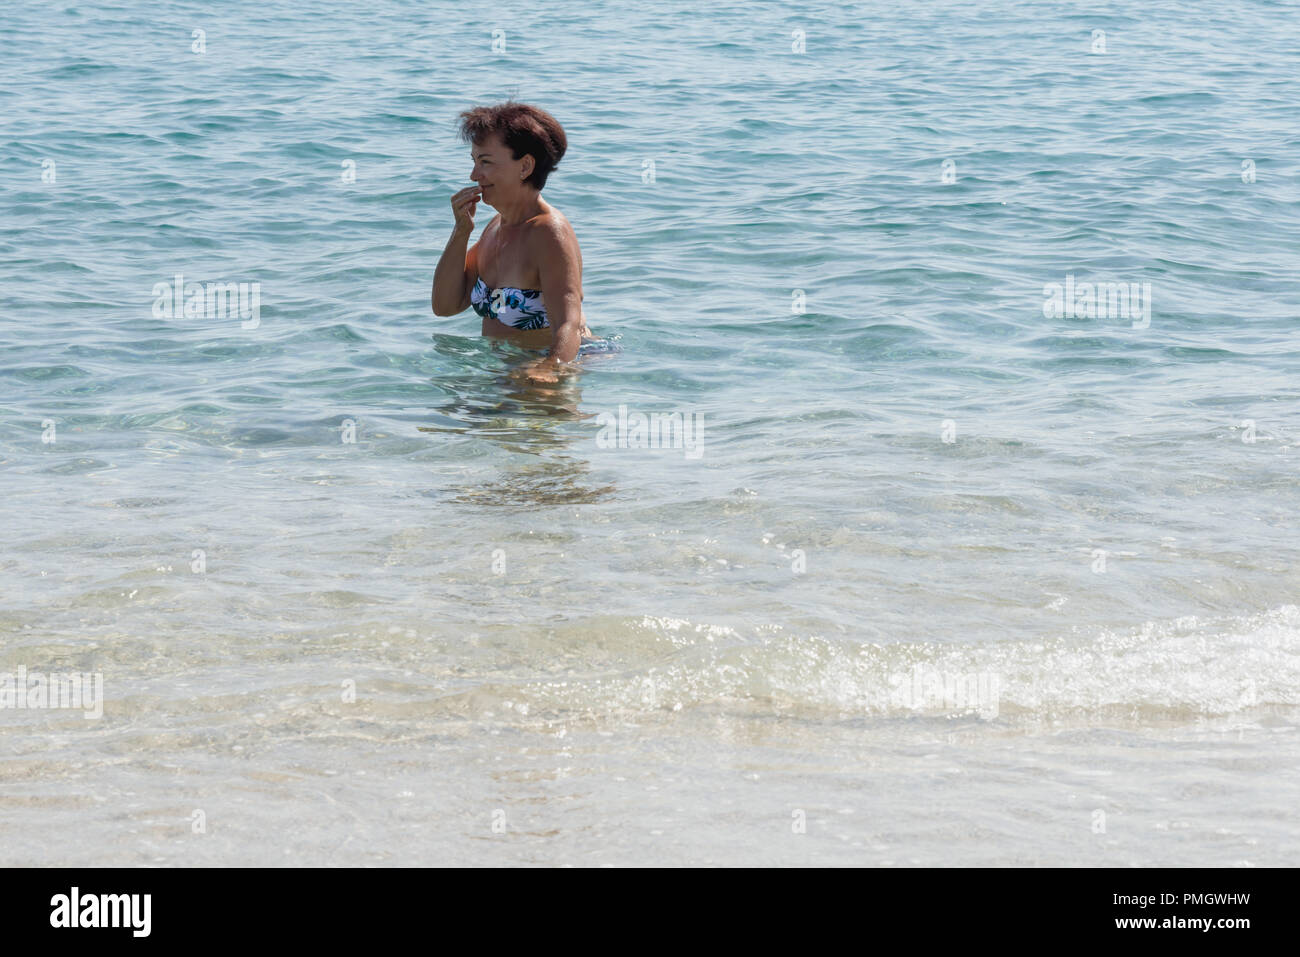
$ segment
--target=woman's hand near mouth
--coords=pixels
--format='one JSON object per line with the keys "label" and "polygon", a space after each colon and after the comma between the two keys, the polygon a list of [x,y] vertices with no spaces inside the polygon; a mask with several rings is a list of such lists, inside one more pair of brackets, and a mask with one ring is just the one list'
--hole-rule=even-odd
{"label": "woman's hand near mouth", "polygon": [[482,199],[482,189],[477,185],[461,189],[450,198],[455,218],[454,228],[471,234],[474,227],[474,220],[477,204]]}

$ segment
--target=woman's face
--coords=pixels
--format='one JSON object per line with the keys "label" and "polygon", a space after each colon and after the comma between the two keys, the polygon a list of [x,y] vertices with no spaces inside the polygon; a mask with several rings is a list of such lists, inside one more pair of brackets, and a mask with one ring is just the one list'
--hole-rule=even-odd
{"label": "woman's face", "polygon": [[523,181],[533,170],[533,158],[527,154],[516,160],[499,136],[493,135],[481,143],[474,144],[471,151],[473,161],[472,180],[479,184],[483,192],[482,200],[486,205],[497,206],[499,201],[507,201],[521,194],[528,186]]}

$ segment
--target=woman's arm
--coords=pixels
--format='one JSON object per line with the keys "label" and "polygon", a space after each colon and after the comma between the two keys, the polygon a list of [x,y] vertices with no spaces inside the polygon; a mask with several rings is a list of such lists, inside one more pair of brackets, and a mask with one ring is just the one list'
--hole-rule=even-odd
{"label": "woman's arm", "polygon": [[472,228],[464,230],[458,226],[453,232],[447,243],[436,269],[431,292],[431,307],[435,316],[452,316],[466,309],[470,304],[473,265],[477,244],[467,252],[466,247]]}
{"label": "woman's arm", "polygon": [[571,362],[576,358],[581,341],[581,331],[584,327],[581,288],[582,268],[580,252],[572,232],[557,225],[542,231],[538,237],[537,259],[544,302],[548,321],[553,329],[553,343],[547,358],[537,365],[554,368],[561,362]]}
{"label": "woman's arm", "polygon": [[456,223],[436,268],[431,291],[431,309],[436,316],[452,316],[469,307],[472,285],[476,278],[476,244],[467,254],[466,247],[474,227],[473,216],[480,193],[476,185],[459,191],[450,198]]}

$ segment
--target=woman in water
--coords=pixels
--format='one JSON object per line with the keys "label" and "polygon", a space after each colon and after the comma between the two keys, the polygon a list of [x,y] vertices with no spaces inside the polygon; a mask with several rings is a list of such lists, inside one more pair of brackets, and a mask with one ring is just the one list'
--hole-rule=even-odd
{"label": "woman in water", "polygon": [[[431,297],[432,310],[436,316],[453,316],[471,305],[482,318],[482,335],[506,339],[526,349],[549,349],[547,356],[529,363],[516,374],[532,382],[556,383],[563,363],[574,361],[583,345],[594,341],[582,307],[582,258],[574,231],[563,214],[540,197],[541,190],[568,147],[564,130],[550,114],[529,105],[508,102],[499,106],[475,108],[461,113],[460,137],[472,145],[472,179],[477,185],[458,190],[450,199],[455,224],[435,272]],[[480,200],[498,211],[473,247],[465,249],[474,228],[475,209]]]}

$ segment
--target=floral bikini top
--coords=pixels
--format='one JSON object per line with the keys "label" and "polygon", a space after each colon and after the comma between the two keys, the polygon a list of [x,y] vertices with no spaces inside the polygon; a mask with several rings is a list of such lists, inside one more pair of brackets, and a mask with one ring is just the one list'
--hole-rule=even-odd
{"label": "floral bikini top", "polygon": [[496,319],[506,325],[525,330],[549,328],[542,292],[538,289],[521,289],[513,287],[502,287],[492,291],[480,276],[471,292],[471,303],[476,313],[483,317]]}

